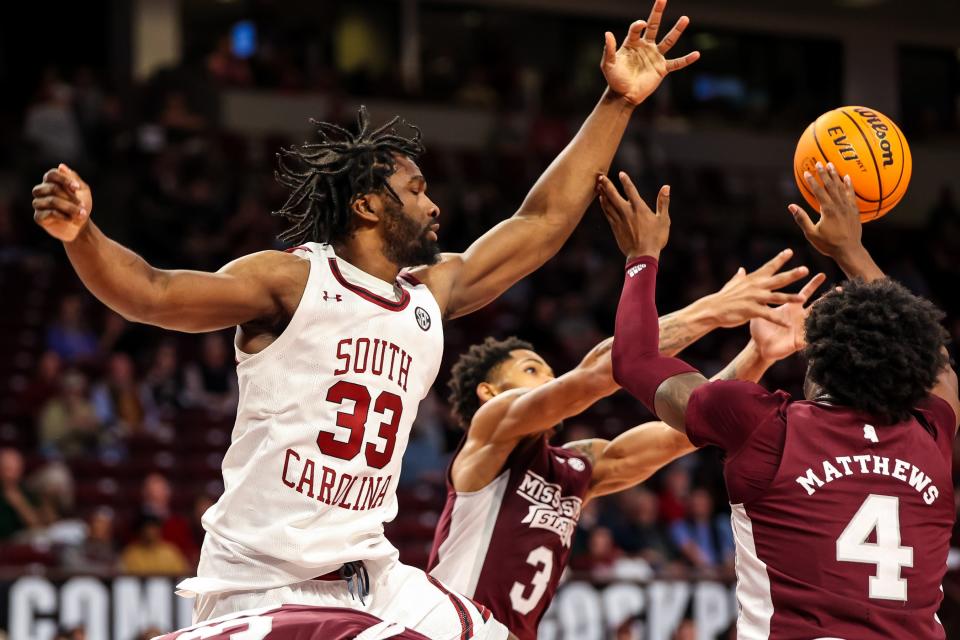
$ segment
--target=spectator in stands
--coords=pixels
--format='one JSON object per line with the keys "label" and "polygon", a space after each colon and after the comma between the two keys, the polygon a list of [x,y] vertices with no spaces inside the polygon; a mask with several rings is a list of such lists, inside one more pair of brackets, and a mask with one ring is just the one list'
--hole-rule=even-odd
{"label": "spectator in stands", "polygon": [[682,460],[671,465],[666,471],[663,489],[659,495],[659,516],[661,520],[669,524],[685,517],[691,481],[689,471]]}
{"label": "spectator in stands", "polygon": [[225,415],[236,411],[238,396],[237,378],[234,361],[230,358],[222,333],[208,333],[203,336],[200,361],[187,365],[185,372],[186,385],[185,397],[190,406],[207,408],[213,415]]}
{"label": "spectator in stands", "polygon": [[613,578],[616,563],[622,556],[622,552],[616,545],[611,531],[605,527],[599,525],[590,531],[588,542],[587,553],[576,558],[570,564],[575,569],[589,571],[593,579],[604,581]]}
{"label": "spectator in stands", "polygon": [[144,479],[142,487],[142,501],[140,511],[141,515],[154,517],[159,523],[163,540],[172,544],[180,551],[185,558],[192,558],[199,552],[194,540],[189,521],[181,515],[174,513],[171,507],[172,491],[169,481],[160,473],[151,473]]}
{"label": "spectator in stands", "polygon": [[0,483],[2,483],[2,495],[0,495],[0,541],[9,540],[20,532],[37,527],[40,523],[35,507],[27,496],[22,486],[24,463],[22,455],[16,450],[12,448],[2,448],[0,452]]}
{"label": "spectator in stands", "polygon": [[58,352],[48,350],[43,353],[39,359],[36,371],[32,379],[18,397],[18,410],[23,415],[33,415],[51,399],[59,391],[61,383],[60,378],[62,370],[62,360]]}
{"label": "spectator in stands", "polygon": [[135,575],[183,575],[190,569],[184,556],[176,546],[163,539],[161,535],[161,522],[157,517],[149,514],[141,514],[136,527],[137,536],[121,553],[121,567],[123,571]]}
{"label": "spectator in stands", "polygon": [[118,559],[114,537],[114,513],[112,509],[102,506],[93,511],[88,518],[86,536],[82,543],[65,547],[61,559],[62,565],[66,569],[80,573],[109,574],[118,568]]}
{"label": "spectator in stands", "polygon": [[72,104],[72,88],[57,78],[54,73],[49,73],[40,89],[38,101],[27,110],[24,122],[24,134],[27,141],[33,145],[36,151],[36,160],[43,165],[56,165],[59,161],[74,164],[83,157],[83,143],[82,134]]}
{"label": "spectator in stands", "polygon": [[603,519],[612,529],[617,544],[629,555],[635,555],[644,559],[656,570],[663,570],[675,557],[675,551],[672,545],[669,534],[658,518],[659,501],[655,493],[644,487],[638,487],[617,496],[617,508],[608,510]]}
{"label": "spectator in stands", "polygon": [[159,345],[154,354],[152,362],[143,382],[144,397],[148,412],[156,411],[160,418],[166,420],[172,418],[178,409],[183,406],[182,397],[185,387],[179,364],[179,360],[176,345],[172,341],[166,340]]}
{"label": "spectator in stands", "polygon": [[72,294],[64,297],[61,303],[58,319],[48,329],[46,338],[47,348],[54,351],[65,361],[69,363],[84,362],[92,359],[97,355],[98,343],[96,336],[90,331],[83,315],[83,298],[77,294]]}
{"label": "spectator in stands", "polygon": [[734,556],[734,543],[729,517],[714,514],[713,498],[706,489],[699,488],[692,490],[687,504],[688,516],[673,523],[670,530],[674,545],[700,574],[707,577],[714,577],[732,575]]}
{"label": "spectator in stands", "polygon": [[87,383],[85,378],[80,372],[72,371],[63,375],[60,393],[46,403],[40,412],[38,424],[42,449],[48,454],[58,454],[69,457],[95,452],[100,444],[102,435],[95,409],[86,392]]}
{"label": "spectator in stands", "polygon": [[145,412],[141,399],[141,390],[135,376],[133,360],[126,353],[115,353],[107,360],[107,377],[93,388],[92,398],[99,420],[105,425],[112,428],[119,437],[137,436],[142,432],[145,420]]}

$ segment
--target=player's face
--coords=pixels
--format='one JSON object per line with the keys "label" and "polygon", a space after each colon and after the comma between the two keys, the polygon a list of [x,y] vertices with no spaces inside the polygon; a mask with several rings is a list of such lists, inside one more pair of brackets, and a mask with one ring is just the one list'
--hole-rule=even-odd
{"label": "player's face", "polygon": [[511,356],[497,368],[495,385],[501,391],[517,388],[531,388],[540,386],[556,378],[550,366],[539,355],[532,351],[524,349],[511,351]]}
{"label": "player's face", "polygon": [[426,181],[417,165],[407,157],[397,155],[396,160],[396,171],[389,177],[389,183],[394,192],[400,199],[399,203],[391,197],[383,198],[382,227],[386,257],[402,267],[436,263],[439,257],[438,237],[439,227],[437,220],[439,216],[439,208],[426,194]]}

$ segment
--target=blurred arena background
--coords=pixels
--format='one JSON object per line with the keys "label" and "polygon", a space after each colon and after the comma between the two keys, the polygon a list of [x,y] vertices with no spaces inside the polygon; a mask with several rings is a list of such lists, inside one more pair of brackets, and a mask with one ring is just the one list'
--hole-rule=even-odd
{"label": "blurred arena background", "polygon": [[[379,122],[397,113],[423,129],[428,152],[421,164],[442,215],[441,245],[455,251],[515,209],[538,174],[570,138],[604,87],[598,67],[604,30],[622,38],[631,20],[645,16],[650,3],[619,0],[365,0],[361,2],[250,0],[117,0],[104,2],[18,4],[0,24],[0,346],[0,625],[12,640],[127,640],[189,624],[189,603],[171,595],[176,576],[192,574],[202,537],[198,517],[221,491],[220,461],[229,441],[237,395],[230,333],[192,337],[129,324],[84,293],[60,246],[31,223],[30,188],[61,160],[76,168],[95,189],[95,219],[106,232],[159,266],[216,269],[238,255],[279,246],[271,213],[284,194],[272,177],[277,147],[310,136],[309,118],[349,122],[361,102]],[[888,273],[946,310],[956,358],[960,330],[960,143],[960,4],[955,0],[672,0],[666,21],[687,13],[693,22],[680,54],[697,47],[704,56],[690,71],[670,78],[636,114],[614,165],[637,177],[646,197],[664,183],[672,184],[674,228],[662,278],[660,309],[667,312],[718,288],[742,265],[751,269],[787,245],[803,263],[841,279],[831,262],[811,253],[785,208],[800,197],[791,174],[793,148],[804,127],[823,111],[846,104],[868,105],[896,119],[909,139],[914,156],[914,176],[906,198],[889,216],[866,227],[866,241]],[[718,453],[706,449],[663,470],[645,487],[596,501],[583,513],[567,582],[541,628],[541,638],[725,638],[737,611],[731,588],[733,550]],[[447,326],[445,362],[433,394],[422,404],[401,477],[400,514],[387,530],[405,562],[423,567],[443,498],[443,471],[460,434],[448,418],[445,387],[451,362],[464,348],[489,334],[527,338],[561,371],[612,331],[622,264],[605,221],[595,209],[553,261],[484,310]],[[565,426],[564,439],[614,434],[648,417],[636,401],[618,394]],[[722,330],[697,343],[686,355],[711,374],[738,351],[746,333]],[[951,571],[944,584],[943,622],[950,638],[960,638],[960,572]],[[796,356],[771,370],[763,384],[798,392],[804,365]],[[712,532],[702,549],[678,545],[697,526]],[[21,518],[23,501],[33,506],[36,523]],[[960,569],[959,529],[951,559]]]}

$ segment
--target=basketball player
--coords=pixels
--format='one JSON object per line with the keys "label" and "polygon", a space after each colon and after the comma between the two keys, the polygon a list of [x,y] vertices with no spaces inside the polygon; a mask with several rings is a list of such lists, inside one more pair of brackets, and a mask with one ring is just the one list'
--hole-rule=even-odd
{"label": "basketball player", "polygon": [[223,464],[225,492],[202,518],[206,534],[196,577],[180,583],[181,593],[199,595],[194,609],[197,621],[252,608],[290,604],[357,608],[436,639],[504,637],[507,632],[472,603],[451,593],[423,572],[398,563],[396,550],[383,536],[383,524],[396,516],[395,488],[416,408],[433,383],[442,357],[442,320],[461,316],[484,306],[556,253],[582,217],[594,194],[594,176],[606,171],[633,110],[670,73],[696,61],[697,52],[669,61],[665,57],[690,21],[684,16],[658,45],[656,38],[666,0],[657,0],[648,20],[635,22],[619,51],[608,32],[601,64],[609,88],[574,139],[546,171],[513,217],[500,223],[461,254],[437,254],[439,209],[426,194],[426,181],[414,161],[423,150],[418,132],[407,138],[388,125],[372,130],[362,108],[355,134],[329,123],[318,123],[319,142],[284,151],[278,177],[292,192],[280,213],[293,223],[283,237],[298,246],[290,252],[266,251],[242,257],[215,273],[158,270],[91,224],[91,189],[65,165],[48,172],[34,191],[35,220],[62,243],[82,282],[105,304],[128,319],[182,331],[199,332],[238,326],[236,341],[240,397],[237,421]]}
{"label": "basketball player", "polygon": [[[462,355],[454,367],[450,387],[454,415],[467,432],[447,475],[448,496],[431,552],[430,574],[485,606],[521,640],[534,640],[540,620],[552,599],[569,556],[571,540],[583,505],[593,498],[639,484],[666,463],[695,449],[684,435],[659,422],[640,425],[609,441],[597,438],[555,447],[548,444],[556,426],[619,388],[613,380],[610,359],[611,338],[594,347],[578,367],[558,378],[529,344],[515,338],[499,341],[489,338]],[[736,326],[761,313],[787,326],[757,317],[750,323],[754,340],[719,377],[733,370],[756,381],[771,363],[796,351],[795,336],[802,325],[802,303],[826,278],[821,274],[808,284],[795,301],[773,310],[765,302],[779,296],[767,288],[771,276],[786,259],[779,258],[750,275],[738,273],[722,290],[661,319],[661,353],[675,354],[714,328]]]}
{"label": "basketball player", "polygon": [[280,607],[268,609],[257,609],[228,615],[161,636],[154,640],[235,640],[240,638],[250,640],[431,640],[426,636],[394,623],[383,621],[367,613],[339,608],[285,605]]}
{"label": "basketball player", "polygon": [[739,604],[738,638],[943,639],[944,631],[936,617],[954,517],[951,459],[960,406],[955,372],[948,366],[940,310],[884,276],[861,243],[861,225],[851,180],[818,165],[819,183],[808,171],[804,178],[820,203],[820,220],[815,224],[797,204],[789,208],[813,247],[835,260],[851,280],[814,303],[805,324],[808,362],[803,401],[747,382],[709,381],[684,362],[659,355],[654,291],[659,255],[669,232],[669,187],[662,188],[655,214],[643,202],[628,177],[621,176],[627,199],[604,176],[601,203],[628,261],[612,350],[614,378],[672,427],[686,434],[695,446],[718,445],[726,453],[725,480],[732,503],[732,521],[736,542]]}

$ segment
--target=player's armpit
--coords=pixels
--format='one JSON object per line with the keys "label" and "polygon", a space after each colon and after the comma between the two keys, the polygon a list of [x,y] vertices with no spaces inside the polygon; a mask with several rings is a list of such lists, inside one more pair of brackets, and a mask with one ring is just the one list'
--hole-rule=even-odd
{"label": "player's armpit", "polygon": [[[591,498],[624,490],[643,482],[668,463],[696,449],[684,435],[663,422],[648,422],[635,427],[621,434],[611,441],[589,440],[569,444],[565,447],[594,446],[594,454],[591,484],[587,497]],[[603,443],[602,449],[596,453],[594,443]]]}

